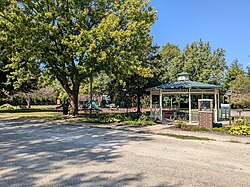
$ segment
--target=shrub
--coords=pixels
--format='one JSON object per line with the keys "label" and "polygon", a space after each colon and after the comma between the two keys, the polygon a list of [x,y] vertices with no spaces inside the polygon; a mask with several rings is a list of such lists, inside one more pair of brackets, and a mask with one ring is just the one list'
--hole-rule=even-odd
{"label": "shrub", "polygon": [[125,118],[123,115],[119,114],[108,114],[104,115],[100,115],[97,120],[98,122],[103,123],[110,123],[123,121]]}
{"label": "shrub", "polygon": [[182,128],[182,126],[186,125],[186,123],[184,119],[180,119],[176,121],[178,122],[175,123],[175,127],[178,128]]}
{"label": "shrub", "polygon": [[249,119],[245,118],[246,119],[238,119],[233,122],[233,126],[243,126],[241,125],[246,126],[250,124],[250,123]]}
{"label": "shrub", "polygon": [[215,127],[211,129],[213,130],[211,131],[220,132],[228,132],[228,129],[224,127]]}
{"label": "shrub", "polygon": [[229,132],[230,134],[239,135],[250,135],[250,126],[246,125],[236,125],[238,126],[234,126],[230,127]]}
{"label": "shrub", "polygon": [[149,118],[145,115],[143,114],[138,118],[140,119],[131,120],[133,119],[128,119],[122,122],[125,124],[132,125],[139,125],[144,126],[153,125],[157,124],[153,121],[147,119]]}
{"label": "shrub", "polygon": [[148,118],[146,115],[142,114],[139,118],[138,121],[146,121]]}
{"label": "shrub", "polygon": [[181,128],[182,130],[191,131],[208,131],[210,130],[204,127],[202,127],[191,125],[182,125]]}

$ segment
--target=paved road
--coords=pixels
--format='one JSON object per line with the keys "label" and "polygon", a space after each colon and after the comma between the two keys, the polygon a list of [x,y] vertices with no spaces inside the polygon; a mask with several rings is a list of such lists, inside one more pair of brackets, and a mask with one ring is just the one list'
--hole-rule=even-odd
{"label": "paved road", "polygon": [[154,135],[145,135],[116,130],[68,126],[52,124],[47,125],[40,121],[5,121],[0,119],[0,186],[102,186],[183,186],[187,187],[192,186],[215,186],[250,187],[250,145],[246,144],[237,144],[226,142],[211,141],[181,140],[173,138]]}

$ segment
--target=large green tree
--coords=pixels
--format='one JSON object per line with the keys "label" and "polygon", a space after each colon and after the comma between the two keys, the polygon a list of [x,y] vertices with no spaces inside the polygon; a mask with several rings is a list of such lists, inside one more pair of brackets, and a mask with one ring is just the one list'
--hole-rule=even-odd
{"label": "large green tree", "polygon": [[250,66],[249,64],[246,68],[247,72],[246,73],[249,78],[250,78]]}
{"label": "large green tree", "polygon": [[232,82],[239,76],[242,75],[242,76],[244,75],[244,71],[242,67],[242,64],[239,63],[237,59],[236,59],[231,63],[230,67],[228,67],[225,79],[224,80],[224,85],[225,89],[230,89],[231,87]]}
{"label": "large green tree", "polygon": [[250,79],[248,76],[241,74],[240,74],[235,77],[235,78],[230,84],[230,88],[232,91],[231,102],[233,106],[233,107],[237,108],[238,107],[245,108],[249,108],[250,106]]}
{"label": "large green tree", "polygon": [[159,78],[159,79],[162,83],[172,81],[176,79],[176,74],[178,74],[181,70],[181,68],[182,62],[180,58],[181,54],[181,51],[178,46],[170,43],[167,43],[167,44],[163,46],[161,50],[159,51],[159,55],[161,58],[161,62],[159,69],[160,70],[158,74]]}
{"label": "large green tree", "polygon": [[159,82],[158,69],[160,66],[158,55],[156,55],[156,50],[157,52],[158,47],[152,47],[152,52],[150,56],[144,57],[144,61],[148,63],[144,63],[144,70],[141,74],[135,73],[132,75],[128,77],[124,77],[123,82],[125,82],[124,87],[131,97],[132,96],[136,96],[137,102],[137,112],[142,112],[140,111],[141,105],[141,100],[142,96],[146,93],[146,89],[150,87],[156,86]]}
{"label": "large green tree", "polygon": [[5,98],[10,95],[20,92],[26,93],[38,88],[38,81],[40,73],[39,64],[35,60],[28,48],[25,48],[25,44],[28,42],[25,42],[25,33],[18,21],[14,21],[19,18],[15,13],[7,12],[8,8],[12,7],[15,2],[11,0],[3,1],[1,0],[0,3],[0,63],[0,91],[1,97]]}
{"label": "large green tree", "polygon": [[81,81],[94,75],[103,69],[107,74],[122,75],[126,73],[130,74],[141,71],[143,62],[139,57],[146,56],[150,51],[152,40],[150,33],[150,28],[156,18],[156,14],[152,7],[149,5],[149,1],[139,0],[84,0],[50,0],[44,1],[22,0],[10,0],[0,12],[1,22],[6,28],[6,35],[10,32],[14,33],[15,43],[23,48],[25,53],[21,52],[16,54],[16,59],[21,55],[31,55],[37,62],[42,64],[44,68],[48,69],[58,80],[69,96],[73,110],[72,113],[77,115],[78,109],[78,98],[79,88]]}
{"label": "large green tree", "polygon": [[200,38],[200,41],[189,44],[181,51],[179,50],[178,46],[172,44],[168,44],[162,48],[162,49],[159,53],[162,58],[162,70],[161,68],[162,80],[163,82],[172,81],[176,81],[176,74],[177,74],[183,71],[188,72],[191,80],[196,81],[217,84],[221,84],[223,79],[225,75],[226,62],[224,57],[226,52],[223,49],[219,48],[213,51],[211,49],[209,42],[203,42]]}
{"label": "large green tree", "polygon": [[5,51],[6,47],[4,43],[3,45],[3,41],[0,41],[1,45],[0,58],[0,98],[8,98],[8,96],[12,95],[18,92],[22,92],[25,93],[38,89],[38,83],[40,71],[38,65],[35,63],[28,60],[30,59],[19,59],[17,63],[17,61],[12,61],[8,58],[12,58],[13,53],[10,56],[6,50]]}

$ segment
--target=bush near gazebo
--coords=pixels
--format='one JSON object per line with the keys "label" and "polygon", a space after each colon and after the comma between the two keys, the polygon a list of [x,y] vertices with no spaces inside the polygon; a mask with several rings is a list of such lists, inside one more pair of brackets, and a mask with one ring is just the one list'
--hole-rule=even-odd
{"label": "bush near gazebo", "polygon": [[249,119],[245,118],[247,119],[238,119],[233,122],[233,126],[231,126],[229,130],[229,134],[240,135],[250,135],[250,123]]}
{"label": "bush near gazebo", "polygon": [[250,119],[246,118],[244,119],[238,119],[233,122],[232,126],[220,127],[215,127],[211,129],[206,128],[193,125],[187,125],[185,121],[181,119],[176,121],[175,123],[175,127],[185,131],[212,131],[222,133],[226,133],[234,135],[243,135],[247,136],[250,135]]}
{"label": "bush near gazebo", "polygon": [[238,135],[250,135],[250,126],[246,125],[241,125],[239,126],[233,126],[229,129],[229,133],[231,134]]}

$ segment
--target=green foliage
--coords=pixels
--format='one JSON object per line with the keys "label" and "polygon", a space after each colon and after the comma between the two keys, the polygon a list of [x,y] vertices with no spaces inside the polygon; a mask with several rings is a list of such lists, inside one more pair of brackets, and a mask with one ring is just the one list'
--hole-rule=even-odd
{"label": "green foliage", "polygon": [[228,69],[226,76],[224,80],[224,88],[227,89],[231,88],[232,84],[232,83],[238,76],[242,76],[244,75],[244,71],[242,67],[242,64],[239,63],[237,59],[235,59],[232,63]]}
{"label": "green foliage", "polygon": [[123,121],[125,118],[125,116],[121,114],[106,114],[98,116],[97,121],[97,122],[104,123],[110,123]]}
{"label": "green foliage", "polygon": [[181,67],[182,63],[180,58],[181,52],[177,45],[176,45],[168,43],[166,45],[162,47],[162,48],[159,52],[160,57],[162,62],[159,69],[160,69],[160,71],[158,75],[161,82],[165,82],[172,81],[176,79],[176,73],[177,75],[180,71],[181,73]]}
{"label": "green foliage", "polygon": [[182,128],[182,126],[186,125],[186,120],[184,119],[180,119],[176,121],[178,122],[175,123],[175,127],[178,128]]}
{"label": "green foliage", "polygon": [[[111,84],[113,83],[111,83],[115,78],[113,76],[109,76],[108,74],[103,71],[101,71],[93,77],[93,83],[92,85],[93,93],[98,94],[103,94],[110,95],[109,92],[106,92],[109,90],[110,86],[116,86]],[[85,79],[81,84],[79,93],[82,94],[89,94],[90,92],[90,81],[89,79]]]}
{"label": "green foliage", "polygon": [[181,128],[182,130],[189,131],[208,131],[210,130],[204,127],[201,127],[193,125],[182,125]]}
{"label": "green foliage", "polygon": [[128,120],[130,121],[123,121],[122,123],[124,124],[138,126],[136,125],[141,126],[149,126],[157,124],[155,122],[150,120],[146,121],[137,121],[139,120],[134,121]]}
{"label": "green foliage", "polygon": [[246,74],[247,72],[247,77],[250,78],[250,65],[249,64],[246,68],[247,70]]}
{"label": "green foliage", "polygon": [[[14,110],[0,110],[1,114],[1,117],[15,119],[23,119],[21,118],[27,119],[32,118],[47,119],[54,120],[63,119],[64,116],[63,116],[61,112],[47,112],[46,110],[32,109],[26,109],[24,110],[20,109],[16,109]],[[24,122],[23,124],[25,124]]]}
{"label": "green foliage", "polygon": [[[38,81],[40,73],[39,65],[33,57],[26,40],[33,40],[25,36],[32,29],[30,28],[26,33],[25,31],[17,20],[21,21],[24,17],[16,15],[16,12],[12,12],[17,4],[17,1],[9,0],[1,4],[0,15],[0,94],[3,93],[5,97],[18,92],[22,92],[26,93],[38,89]],[[29,25],[25,23],[27,28]]]}
{"label": "green foliage", "polygon": [[230,134],[237,135],[250,135],[250,126],[246,125],[236,125],[238,126],[234,126],[230,127],[229,132]]}
{"label": "green foliage", "polygon": [[226,142],[235,143],[242,143],[240,141],[234,140],[230,140]]}
{"label": "green foliage", "polygon": [[228,132],[228,128],[222,127],[215,127],[211,129],[213,130],[212,131],[216,132],[220,132],[227,133]]}
{"label": "green foliage", "polygon": [[184,71],[190,74],[190,79],[194,81],[210,83],[215,84],[221,84],[225,74],[226,63],[224,58],[225,54],[224,50],[220,48],[212,52],[209,42],[204,43],[200,38],[200,42],[194,42],[188,45],[181,52],[178,48],[178,46],[174,45],[168,43],[159,53],[162,58],[162,67],[160,73],[161,81],[164,82],[171,81],[175,81],[177,77],[175,76],[179,73]]}
{"label": "green foliage", "polygon": [[179,139],[190,140],[204,140],[209,141],[209,140],[213,141],[217,141],[215,139],[211,139],[206,137],[199,137],[195,136],[183,135],[176,134],[166,133],[160,133],[149,131],[140,131],[137,133],[148,134],[153,134],[158,135],[171,137]]}
{"label": "green foliage", "polygon": [[136,0],[109,1],[97,0],[87,0],[83,1],[75,0],[69,0],[66,2],[63,0],[34,1],[30,0],[18,1],[10,0],[8,4],[2,8],[0,13],[1,33],[0,38],[10,38],[8,51],[10,54],[13,48],[16,55],[11,55],[11,66],[13,67],[19,64],[21,59],[27,59],[39,66],[39,63],[55,77],[56,77],[70,98],[74,114],[77,113],[78,105],[78,96],[80,83],[98,73],[102,70],[111,75],[117,77],[127,74],[139,73],[137,74],[142,75],[145,69],[143,66],[144,58],[139,58],[148,56],[151,51],[152,39],[150,35],[150,29],[156,18],[156,13],[153,8],[149,5],[150,1]]}
{"label": "green foliage", "polygon": [[32,91],[33,91],[39,88],[39,84],[38,83],[40,71],[38,65],[33,61],[30,59],[25,59],[24,57],[18,61],[11,61],[10,57],[11,58],[12,58],[14,54],[7,54],[11,51],[4,50],[7,48],[6,45],[11,45],[7,43],[8,38],[2,38],[4,37],[0,38],[0,50],[1,48],[0,55],[0,94],[3,94],[5,97],[14,94],[18,92],[22,92],[26,93]]}
{"label": "green foliage", "polygon": [[128,114],[102,114],[104,115],[99,115],[96,122],[105,123],[122,122],[123,124],[136,125],[143,125],[141,126],[149,125],[153,125],[156,123],[147,119],[149,118],[145,115],[144,114],[139,117],[139,119],[137,115],[129,114],[128,118],[127,115]]}
{"label": "green foliage", "polygon": [[144,126],[153,125],[157,124],[153,121],[152,120],[148,120],[148,117],[146,115],[142,114],[139,118],[139,119],[132,120],[128,118],[129,119],[124,119],[126,120],[122,122],[123,124],[134,125],[139,125]]}
{"label": "green foliage", "polygon": [[199,42],[194,42],[190,45],[187,45],[183,51],[185,64],[184,62],[184,65],[183,70],[189,73],[190,73],[191,80],[195,81],[202,82],[217,84],[221,84],[225,74],[225,70],[226,64],[224,56],[225,56],[225,52],[223,49],[219,48],[214,51],[211,51],[211,48],[209,42],[204,43],[201,39]]}
{"label": "green foliage", "polygon": [[236,77],[230,84],[230,87],[232,91],[232,94],[230,102],[231,102],[234,108],[249,108],[250,106],[250,78],[245,75],[241,74],[237,76]]}
{"label": "green foliage", "polygon": [[[141,99],[146,92],[145,90],[150,87],[157,85],[158,81],[157,73],[157,69],[159,65],[159,61],[157,58],[156,53],[157,47],[153,45],[149,54],[145,56],[140,56],[139,59],[144,62],[141,66],[142,68],[140,72],[138,74],[138,72],[131,74],[125,74],[118,79],[114,78],[109,82],[108,87],[108,91],[110,96],[112,96],[118,101],[124,101],[125,98],[127,101],[126,103],[133,98],[136,99],[137,105],[137,112],[140,113],[141,101]],[[129,94],[129,96],[125,95]]]}
{"label": "green foliage", "polygon": [[248,118],[245,118],[241,119],[236,119],[235,122],[234,120],[232,125],[235,126],[243,126],[241,125],[246,126],[248,125],[249,127],[250,123],[250,119]]}

